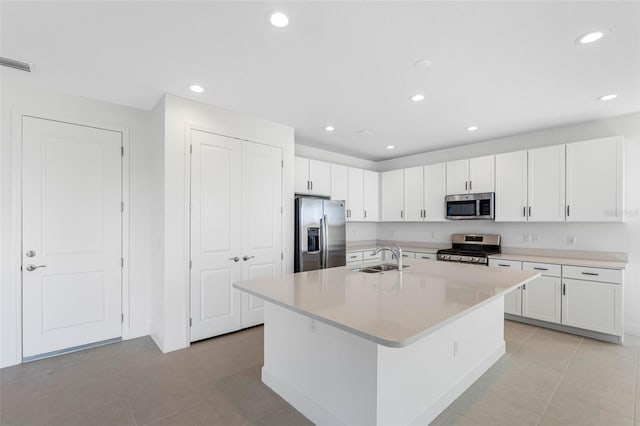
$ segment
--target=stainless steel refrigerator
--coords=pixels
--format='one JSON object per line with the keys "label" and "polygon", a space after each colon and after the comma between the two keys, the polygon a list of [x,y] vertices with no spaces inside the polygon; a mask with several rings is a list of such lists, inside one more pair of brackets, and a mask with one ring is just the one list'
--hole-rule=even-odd
{"label": "stainless steel refrigerator", "polygon": [[300,272],[342,266],[346,264],[345,202],[309,197],[297,197],[295,201],[295,251],[294,272]]}

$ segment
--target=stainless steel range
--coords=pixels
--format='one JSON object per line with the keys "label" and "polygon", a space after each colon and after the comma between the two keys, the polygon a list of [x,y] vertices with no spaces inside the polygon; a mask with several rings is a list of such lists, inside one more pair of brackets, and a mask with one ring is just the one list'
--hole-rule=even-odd
{"label": "stainless steel range", "polygon": [[459,234],[452,234],[451,240],[452,242],[452,249],[446,249],[438,250],[437,255],[437,260],[467,263],[481,264],[488,265],[488,255],[495,254],[501,252],[500,243],[501,237],[498,235]]}

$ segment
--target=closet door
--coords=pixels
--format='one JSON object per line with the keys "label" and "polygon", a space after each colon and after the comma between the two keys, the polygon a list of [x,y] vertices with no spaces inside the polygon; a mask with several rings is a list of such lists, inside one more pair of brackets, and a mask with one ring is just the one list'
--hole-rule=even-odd
{"label": "closet door", "polygon": [[242,143],[234,139],[192,129],[191,134],[192,153],[191,158],[191,258],[192,262],[191,275],[191,342],[240,329],[241,323],[241,295],[239,291],[232,288],[232,283],[242,278],[241,245]]}
{"label": "closet door", "polygon": [[[242,279],[247,280],[279,276],[282,272],[282,153],[281,148],[243,141],[242,167]],[[249,327],[263,322],[263,301],[243,292],[242,297],[242,328]]]}

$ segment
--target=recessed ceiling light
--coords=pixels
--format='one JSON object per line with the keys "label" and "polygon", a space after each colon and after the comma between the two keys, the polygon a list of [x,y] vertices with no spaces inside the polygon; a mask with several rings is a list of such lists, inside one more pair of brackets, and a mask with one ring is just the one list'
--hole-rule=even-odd
{"label": "recessed ceiling light", "polygon": [[591,32],[583,35],[576,39],[576,44],[588,44],[596,41],[602,38],[604,34],[605,33],[601,32],[597,31],[598,32]]}
{"label": "recessed ceiling light", "polygon": [[472,132],[478,130],[478,126],[470,126],[469,128],[468,126],[466,130]]}
{"label": "recessed ceiling light", "polygon": [[607,101],[612,100],[618,97],[617,96],[616,94],[607,94],[609,95],[604,95],[597,98],[598,100],[603,101]]}
{"label": "recessed ceiling light", "polygon": [[431,61],[427,59],[420,59],[414,63],[414,67],[418,68],[419,69],[425,69],[431,66]]}
{"label": "recessed ceiling light", "polygon": [[195,84],[194,84],[189,87],[191,91],[195,92],[196,93],[202,93],[204,90],[202,86]]}
{"label": "recessed ceiling light", "polygon": [[395,148],[395,146],[393,145],[389,145],[385,147],[387,148],[385,149],[391,150]]}
{"label": "recessed ceiling light", "polygon": [[415,94],[409,99],[414,102],[420,102],[424,100],[425,98],[426,97],[422,94]]}
{"label": "recessed ceiling light", "polygon": [[333,132],[335,129],[335,127],[330,125],[326,126],[325,126],[324,130],[328,132]]}
{"label": "recessed ceiling light", "polygon": [[288,17],[282,12],[278,11],[274,11],[269,14],[269,20],[272,25],[279,28],[282,28],[287,26],[289,22]]}

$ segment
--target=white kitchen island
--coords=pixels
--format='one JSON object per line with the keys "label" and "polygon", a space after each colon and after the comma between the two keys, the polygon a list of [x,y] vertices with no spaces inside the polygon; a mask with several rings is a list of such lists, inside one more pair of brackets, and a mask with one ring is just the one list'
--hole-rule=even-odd
{"label": "white kitchen island", "polygon": [[504,312],[503,297],[505,293],[540,276],[537,272],[499,269],[482,266],[412,259],[404,270],[372,274],[350,271],[349,266],[287,275],[280,277],[237,282],[233,286],[265,301],[265,312],[263,382],[313,422],[320,425],[391,425],[428,424],[504,354],[503,323]]}

